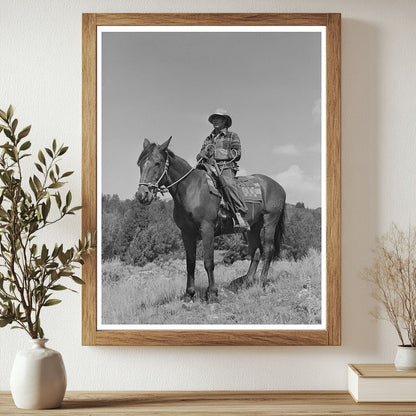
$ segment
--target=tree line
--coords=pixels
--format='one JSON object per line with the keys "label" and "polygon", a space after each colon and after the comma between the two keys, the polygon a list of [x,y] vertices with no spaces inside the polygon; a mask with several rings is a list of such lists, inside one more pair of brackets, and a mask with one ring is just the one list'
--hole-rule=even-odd
{"label": "tree line", "polygon": [[[136,197],[134,199],[120,200],[117,195],[102,195],[102,261],[119,258],[126,263],[141,266],[152,261],[162,261],[172,258],[185,258],[185,253],[179,229],[173,221],[173,200],[156,200],[147,206],[141,204]],[[300,202],[295,205],[286,204],[286,231],[282,254],[285,258],[297,260],[305,256],[310,248],[321,250],[321,209],[310,209]],[[240,234],[215,237],[215,249],[224,252],[223,262],[231,263],[239,259],[248,258],[247,244]],[[197,256],[202,259],[202,250],[199,244]]]}

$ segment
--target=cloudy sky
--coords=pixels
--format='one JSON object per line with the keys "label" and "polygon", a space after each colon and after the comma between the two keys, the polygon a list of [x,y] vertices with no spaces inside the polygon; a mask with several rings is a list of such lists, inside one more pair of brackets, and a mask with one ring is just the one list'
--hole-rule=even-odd
{"label": "cloudy sky", "polygon": [[121,199],[134,197],[139,179],[139,170],[136,164],[145,137],[160,144],[172,135],[171,149],[180,156],[193,163],[204,139],[212,129],[206,118],[218,107],[227,109],[233,120],[232,130],[239,134],[242,146],[241,174],[261,173],[272,177],[286,189],[288,203],[303,202],[312,209],[321,206],[321,33],[305,32],[286,33],[278,32],[142,33],[126,33],[108,32],[102,34],[102,193],[118,194]]}

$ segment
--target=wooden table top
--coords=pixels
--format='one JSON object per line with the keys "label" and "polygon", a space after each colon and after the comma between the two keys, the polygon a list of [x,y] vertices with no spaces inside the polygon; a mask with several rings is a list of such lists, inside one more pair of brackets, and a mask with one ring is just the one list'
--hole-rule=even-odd
{"label": "wooden table top", "polygon": [[171,416],[194,415],[265,415],[269,416],[284,415],[367,415],[371,416],[416,415],[416,403],[356,403],[347,392],[329,391],[308,391],[284,392],[267,391],[255,392],[251,391],[229,392],[177,392],[67,392],[62,407],[58,409],[43,411],[17,409],[9,392],[0,392],[0,415],[37,415],[41,414],[49,416],[68,415],[111,415],[115,416],[138,415],[167,415]]}

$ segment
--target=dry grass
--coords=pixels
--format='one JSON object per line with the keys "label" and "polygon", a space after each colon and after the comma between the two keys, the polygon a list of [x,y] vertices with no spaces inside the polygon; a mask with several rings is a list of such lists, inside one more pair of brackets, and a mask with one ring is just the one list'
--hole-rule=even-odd
{"label": "dry grass", "polygon": [[102,267],[102,272],[103,324],[319,324],[321,319],[321,264],[320,253],[312,250],[304,258],[296,262],[284,261],[274,262],[269,273],[269,282],[265,288],[255,285],[236,294],[226,288],[232,280],[247,273],[249,261],[237,261],[231,267],[216,263],[215,272],[216,282],[219,290],[218,303],[208,304],[203,300],[208,280],[201,260],[197,262],[196,273],[196,297],[193,303],[184,303],[181,299],[184,293],[186,284],[186,266],[184,260],[170,260],[161,265],[149,264],[143,267],[125,265],[119,261],[105,262]]}

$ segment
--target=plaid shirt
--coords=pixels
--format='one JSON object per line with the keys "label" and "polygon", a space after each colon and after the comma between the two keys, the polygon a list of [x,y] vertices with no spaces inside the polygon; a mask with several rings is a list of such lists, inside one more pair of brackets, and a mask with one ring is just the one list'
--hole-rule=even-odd
{"label": "plaid shirt", "polygon": [[241,146],[239,137],[236,133],[229,131],[226,127],[217,134],[215,134],[213,130],[211,133],[204,141],[200,152],[197,156],[198,161],[201,157],[201,153],[205,151],[208,157],[213,157],[220,164],[225,164],[234,169],[238,169],[238,166],[235,162],[241,159]]}

